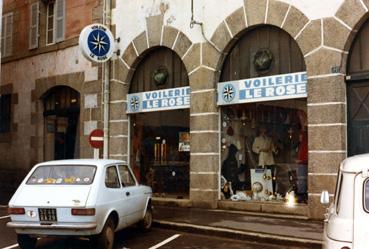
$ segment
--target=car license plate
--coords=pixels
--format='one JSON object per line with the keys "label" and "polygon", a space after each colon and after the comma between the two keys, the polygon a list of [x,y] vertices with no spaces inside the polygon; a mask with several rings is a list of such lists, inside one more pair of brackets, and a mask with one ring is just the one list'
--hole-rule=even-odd
{"label": "car license plate", "polygon": [[39,208],[38,213],[39,211],[39,220],[42,221],[57,221],[57,216],[56,209],[43,208]]}

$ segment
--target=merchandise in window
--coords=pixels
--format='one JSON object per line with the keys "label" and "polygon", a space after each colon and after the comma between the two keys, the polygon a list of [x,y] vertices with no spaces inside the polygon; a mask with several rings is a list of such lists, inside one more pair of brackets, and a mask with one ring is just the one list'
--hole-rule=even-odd
{"label": "merchandise in window", "polygon": [[222,108],[221,133],[222,162],[221,167],[221,184],[222,198],[237,201],[241,200],[248,201],[267,201],[297,203],[307,203],[307,173],[308,155],[306,99],[289,100],[236,105]]}

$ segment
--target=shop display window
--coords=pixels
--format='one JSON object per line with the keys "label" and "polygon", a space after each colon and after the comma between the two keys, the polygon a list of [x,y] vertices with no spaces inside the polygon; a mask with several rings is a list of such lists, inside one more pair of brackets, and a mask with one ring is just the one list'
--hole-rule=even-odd
{"label": "shop display window", "polygon": [[306,99],[289,100],[244,104],[222,107],[221,122],[221,193],[222,199],[227,199],[235,201],[260,201],[296,203],[307,203],[307,179],[308,155]]}
{"label": "shop display window", "polygon": [[143,113],[130,115],[131,131],[131,139],[130,162],[137,179],[142,183],[151,186],[155,197],[182,198],[188,198],[189,192],[189,172],[190,152],[189,129],[189,109],[182,110]]}

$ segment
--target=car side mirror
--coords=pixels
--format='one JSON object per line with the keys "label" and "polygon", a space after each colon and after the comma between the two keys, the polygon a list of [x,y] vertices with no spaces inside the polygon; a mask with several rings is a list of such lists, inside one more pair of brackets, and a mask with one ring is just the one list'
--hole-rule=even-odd
{"label": "car side mirror", "polygon": [[329,204],[329,192],[327,190],[323,190],[321,194],[320,199],[321,204]]}

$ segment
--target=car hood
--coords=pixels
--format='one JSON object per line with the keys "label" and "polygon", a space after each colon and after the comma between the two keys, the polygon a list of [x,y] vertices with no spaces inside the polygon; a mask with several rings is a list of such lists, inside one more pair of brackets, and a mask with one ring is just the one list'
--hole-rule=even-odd
{"label": "car hood", "polygon": [[70,207],[68,206],[81,207],[85,206],[91,189],[91,185],[77,185],[79,186],[61,185],[56,186],[54,185],[47,186],[43,185],[27,185],[22,188],[18,190],[11,202],[11,205],[18,206],[58,207]]}

